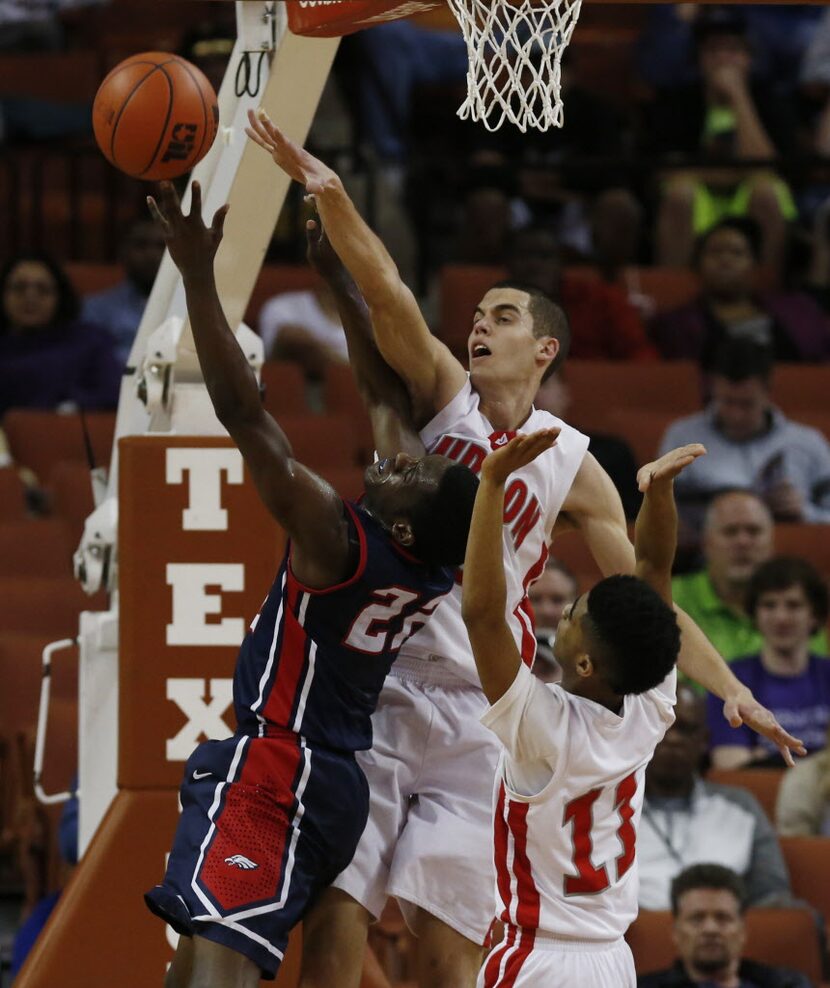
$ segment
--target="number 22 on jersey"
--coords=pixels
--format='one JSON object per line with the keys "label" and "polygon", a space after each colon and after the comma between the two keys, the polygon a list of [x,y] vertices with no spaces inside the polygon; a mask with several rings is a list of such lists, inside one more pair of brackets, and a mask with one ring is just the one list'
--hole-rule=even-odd
{"label": "number 22 on jersey", "polygon": [[403,609],[419,600],[420,595],[405,588],[394,586],[373,592],[372,601],[358,613],[344,642],[349,647],[370,654],[378,654],[385,651],[395,651],[426,622],[427,617],[437,606],[442,598],[438,597],[399,621]]}
{"label": "number 22 on jersey", "polygon": [[[593,806],[603,791],[600,786],[566,803],[563,819],[564,825],[570,823],[572,827],[573,859],[578,874],[564,876],[564,895],[600,894],[610,886],[608,871],[605,866],[595,867],[591,859],[592,850]],[[623,779],[615,789],[614,808],[619,815],[620,823],[616,833],[623,851],[616,859],[616,881],[620,880],[630,868],[635,858],[636,833],[632,820],[634,813],[631,801],[636,791],[636,776],[632,773]]]}

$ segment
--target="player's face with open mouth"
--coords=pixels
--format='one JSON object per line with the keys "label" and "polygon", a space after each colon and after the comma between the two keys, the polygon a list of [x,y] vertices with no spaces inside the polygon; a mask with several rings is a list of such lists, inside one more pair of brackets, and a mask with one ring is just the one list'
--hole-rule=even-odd
{"label": "player's face with open mouth", "polygon": [[529,310],[529,295],[525,292],[510,288],[494,288],[487,292],[475,310],[472,331],[468,339],[469,366],[473,382],[493,380],[506,381],[517,379],[524,380],[533,375],[539,341],[533,335],[533,319]]}

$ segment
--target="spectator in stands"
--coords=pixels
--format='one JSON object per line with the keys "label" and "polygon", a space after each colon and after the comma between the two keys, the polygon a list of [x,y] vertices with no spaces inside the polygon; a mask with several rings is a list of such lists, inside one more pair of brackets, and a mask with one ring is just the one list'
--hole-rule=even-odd
{"label": "spectator in stands", "polygon": [[712,862],[732,867],[744,878],[748,905],[788,905],[791,899],[787,869],[773,828],[755,797],[742,788],[715,784],[700,778],[699,770],[706,753],[707,739],[704,700],[687,685],[680,685],[677,692],[676,719],[657,748],[646,770],[645,794],[637,848],[640,872],[640,908],[657,910],[669,908],[671,883],[683,869],[693,864]]}
{"label": "spectator in stands", "polygon": [[130,226],[121,247],[121,260],[126,277],[112,288],[89,296],[84,300],[83,311],[84,319],[105,328],[113,338],[118,359],[125,366],[165,249],[164,240],[155,223],[148,219],[139,219]]}
{"label": "spectator in stands", "polygon": [[[820,574],[807,562],[798,558],[781,556],[765,561],[756,570],[749,581],[746,609],[763,639],[760,651],[732,662],[732,671],[777,718],[785,729],[801,739],[810,753],[823,749],[830,718],[830,660],[810,652],[810,637],[823,627],[828,615],[828,590]],[[735,730],[725,723],[720,713],[722,706],[709,697],[707,703],[712,760],[716,768],[730,769],[759,764],[783,768],[784,763],[775,748],[745,725]]]}
{"label": "spectator in stands", "polygon": [[753,491],[764,500],[777,521],[830,522],[830,443],[818,430],[793,422],[770,403],[770,388],[773,360],[770,350],[746,340],[731,340],[723,344],[713,358],[710,378],[711,400],[702,412],[672,422],[661,441],[660,453],[692,441],[705,444],[708,453],[685,471],[676,484],[677,505],[684,522],[696,529],[701,507],[719,490],[741,488]]}
{"label": "spectator in stands", "polygon": [[830,836],[830,732],[828,732],[824,750],[800,760],[784,774],[778,793],[776,805],[776,829],[781,836]]}
{"label": "spectator in stands", "polygon": [[699,863],[685,869],[676,876],[671,885],[671,907],[674,919],[673,937],[679,956],[674,965],[667,970],[638,977],[638,988],[776,988],[811,988],[811,981],[798,972],[741,958],[746,936],[744,916],[747,906],[747,895],[744,883],[736,872],[719,864]]}
{"label": "spectator in stands", "polygon": [[511,278],[525,282],[545,292],[564,309],[571,326],[572,339],[569,355],[572,359],[635,360],[653,360],[657,354],[648,340],[638,313],[630,304],[621,288],[598,280],[569,278],[563,280],[559,246],[553,234],[544,226],[530,225],[516,232],[512,239],[508,256],[508,271]]}
{"label": "spectator in stands", "polygon": [[[637,463],[632,450],[626,441],[617,436],[584,430],[590,437],[589,449],[611,479],[620,495],[626,518],[634,521],[639,509],[641,497],[636,482]],[[540,386],[534,402],[536,407],[568,421],[567,410],[570,404],[570,394],[567,382],[567,367],[562,367]],[[573,422],[576,427],[580,427],[580,422]]]}
{"label": "spectator in stands", "polygon": [[345,335],[338,314],[334,297],[323,283],[312,289],[280,293],[266,302],[259,315],[259,334],[263,341],[266,359],[294,361],[301,366],[307,378],[312,381],[321,381],[326,365],[349,362]]}
{"label": "spectator in stands", "polygon": [[578,591],[577,581],[570,569],[562,562],[551,556],[538,580],[529,588],[529,597],[533,609],[537,650],[533,668],[534,673],[545,682],[557,682],[561,675],[561,671],[553,655],[552,649],[559,621],[566,606],[576,598]]}
{"label": "spectator in stands", "polygon": [[775,161],[780,151],[791,147],[790,108],[779,100],[773,88],[762,89],[752,81],[752,54],[745,17],[735,8],[714,8],[699,13],[694,27],[700,82],[660,91],[651,107],[645,130],[651,153],[705,159],[706,166],[671,172],[666,180],[659,209],[657,228],[658,262],[669,265],[685,265],[690,261],[694,238],[725,216],[754,216],[763,230],[764,262],[777,271],[781,265],[788,224],[797,214],[789,189],[772,168],[751,163]]}
{"label": "spectator in stands", "polygon": [[[757,567],[771,557],[773,549],[773,522],[768,508],[760,498],[750,492],[738,490],[721,493],[713,498],[705,514],[702,537],[704,567],[701,571],[675,577],[673,581],[673,597],[678,606],[684,609],[701,628],[726,661],[730,662],[737,658],[761,650],[763,638],[746,610],[747,594],[750,580]],[[811,641],[811,647],[823,655],[827,649],[827,638],[822,630]]]}
{"label": "spectator in stands", "polygon": [[664,359],[697,359],[704,369],[709,369],[719,348],[726,339],[748,340],[769,348],[777,361],[822,361],[830,359],[830,320],[807,294],[756,292],[761,246],[761,231],[754,219],[734,217],[721,220],[698,238],[693,263],[701,283],[701,293],[696,299],[655,319],[651,327],[651,335]]}
{"label": "spectator in stands", "polygon": [[0,268],[0,414],[12,407],[23,407],[65,410],[113,408],[117,403],[120,370],[110,336],[104,329],[78,320],[79,300],[65,272],[53,259],[43,253],[20,254]]}

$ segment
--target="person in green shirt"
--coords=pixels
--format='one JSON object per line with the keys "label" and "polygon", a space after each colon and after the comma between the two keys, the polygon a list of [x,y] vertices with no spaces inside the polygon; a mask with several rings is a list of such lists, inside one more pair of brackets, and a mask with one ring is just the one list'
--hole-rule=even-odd
{"label": "person in green shirt", "polygon": [[[711,502],[705,515],[702,547],[706,566],[702,571],[677,577],[673,581],[673,596],[675,601],[698,625],[727,662],[761,650],[762,638],[745,608],[746,593],[750,578],[758,565],[770,558],[773,552],[774,530],[772,516],[762,500],[749,491],[729,491],[716,496]],[[812,651],[827,655],[828,646],[826,631],[822,630],[811,638]]]}

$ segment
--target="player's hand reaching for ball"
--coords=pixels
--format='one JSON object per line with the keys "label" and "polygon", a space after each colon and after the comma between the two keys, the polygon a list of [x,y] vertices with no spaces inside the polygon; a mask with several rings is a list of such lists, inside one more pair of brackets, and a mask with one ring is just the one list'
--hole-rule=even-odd
{"label": "player's hand reaching for ball", "polygon": [[249,126],[245,130],[249,138],[269,153],[276,164],[294,180],[304,185],[309,195],[314,195],[322,191],[324,187],[331,183],[339,184],[339,179],[336,173],[322,162],[283,134],[263,109],[248,111]]}
{"label": "player's hand reaching for ball", "polygon": [[191,192],[191,207],[188,216],[184,215],[177,193],[170,182],[159,183],[158,200],[151,196],[147,196],[147,203],[154,220],[161,230],[171,257],[183,276],[197,275],[211,271],[214,258],[223,235],[224,222],[229,206],[224,204],[215,213],[210,227],[205,226],[202,217],[201,189],[199,182],[193,181]]}
{"label": "player's hand reaching for ball", "polygon": [[504,484],[510,474],[531,462],[543,452],[555,445],[560,432],[560,428],[549,428],[526,435],[518,434],[503,446],[494,450],[484,460],[481,473],[481,479],[500,485]]}
{"label": "player's hand reaching for ball", "polygon": [[705,447],[700,444],[689,444],[684,446],[671,450],[658,459],[641,467],[637,474],[637,482],[639,491],[644,493],[653,486],[661,482],[670,485],[671,481],[684,469],[696,459],[706,453]]}

